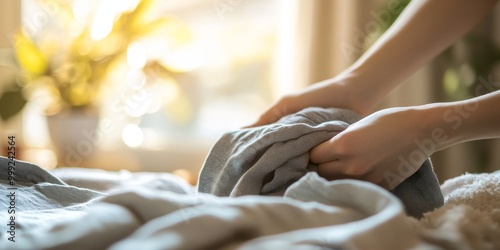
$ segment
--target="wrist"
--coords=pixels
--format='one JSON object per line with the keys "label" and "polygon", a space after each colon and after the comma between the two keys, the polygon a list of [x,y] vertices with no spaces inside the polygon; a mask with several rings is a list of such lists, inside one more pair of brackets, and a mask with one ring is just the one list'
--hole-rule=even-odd
{"label": "wrist", "polygon": [[428,143],[432,143],[434,152],[442,150],[454,144],[460,140],[460,135],[450,123],[449,115],[453,108],[450,103],[438,103],[436,104],[430,104],[421,106],[418,108],[419,112],[418,116],[421,123],[419,130],[420,132],[418,137],[423,141],[424,140]]}
{"label": "wrist", "polygon": [[367,115],[373,112],[376,106],[397,86],[390,77],[379,77],[379,74],[371,71],[376,70],[369,66],[361,64],[359,65],[355,64],[346,70],[341,76],[344,80],[344,84],[348,92],[346,95],[346,100],[349,104],[350,107],[363,115]]}
{"label": "wrist", "polygon": [[365,78],[367,76],[349,69],[332,79],[333,84],[331,84],[332,91],[340,91],[342,94],[342,102],[345,107],[357,112],[363,116],[369,115],[377,104],[382,100],[384,96],[381,96],[373,90],[378,87],[370,80]]}

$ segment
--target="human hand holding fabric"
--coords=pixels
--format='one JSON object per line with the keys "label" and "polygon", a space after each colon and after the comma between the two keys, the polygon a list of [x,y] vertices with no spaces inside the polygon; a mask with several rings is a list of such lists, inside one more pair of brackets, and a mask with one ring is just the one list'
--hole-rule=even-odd
{"label": "human hand holding fabric", "polygon": [[364,87],[364,81],[357,76],[347,71],[333,78],[311,85],[304,89],[295,93],[288,94],[280,99],[269,108],[259,117],[257,121],[246,127],[254,127],[272,123],[287,115],[295,113],[307,107],[321,107],[325,108],[332,107],[349,109],[363,115],[368,113],[370,108],[378,101],[377,96],[370,92],[369,94],[369,89]]}
{"label": "human hand holding fabric", "polygon": [[[425,111],[412,108],[392,108],[376,112],[355,123],[331,139],[313,148],[310,153],[311,162],[318,164],[318,173],[327,179],[353,178],[368,181],[379,185],[387,189],[392,189],[418,170],[421,165],[437,148],[433,145],[427,150],[422,150],[419,146],[419,142],[424,140],[427,131],[425,119],[422,119]],[[411,153],[419,150],[418,154]]]}
{"label": "human hand holding fabric", "polygon": [[[500,137],[500,117],[497,110],[500,105],[500,91],[489,95],[470,99],[464,102],[444,103],[426,106],[387,109],[371,114],[328,141],[321,144],[311,151],[311,160],[319,165],[319,174],[329,179],[354,178],[373,182],[389,189],[417,171],[423,161],[432,153],[458,143],[466,141]],[[264,113],[252,126],[258,126],[271,123],[288,114],[296,112],[307,107],[333,107],[350,109],[364,115],[368,115],[380,101],[412,74],[480,22],[494,7],[498,0],[487,0],[481,1],[465,0],[458,3],[453,0],[441,1],[412,1],[395,22],[381,38],[352,65],[336,77],[310,86],[303,91],[285,96]],[[433,145],[432,150],[422,150],[419,160],[412,159],[412,167],[401,170],[400,163],[411,156],[419,147],[417,141],[431,139],[436,128],[442,128],[440,142]],[[459,112],[454,124],[447,124],[446,114],[455,116],[454,110],[461,110],[464,105],[475,108],[473,113],[470,109],[466,116]],[[391,173],[398,174],[396,179],[388,182],[386,177]]]}

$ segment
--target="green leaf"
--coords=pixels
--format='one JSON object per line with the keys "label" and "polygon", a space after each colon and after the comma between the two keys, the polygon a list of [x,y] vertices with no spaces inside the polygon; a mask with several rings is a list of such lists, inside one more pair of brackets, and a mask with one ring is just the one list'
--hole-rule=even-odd
{"label": "green leaf", "polygon": [[21,90],[9,90],[3,92],[0,98],[0,117],[3,121],[7,121],[10,118],[14,116],[21,111],[27,102],[27,101],[23,96]]}

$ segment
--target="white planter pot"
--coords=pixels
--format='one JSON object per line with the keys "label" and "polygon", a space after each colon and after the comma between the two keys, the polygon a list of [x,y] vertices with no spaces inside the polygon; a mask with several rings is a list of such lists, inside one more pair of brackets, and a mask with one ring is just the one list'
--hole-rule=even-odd
{"label": "white planter pot", "polygon": [[47,116],[47,123],[50,137],[58,158],[58,166],[79,166],[95,152],[96,142],[96,133],[99,121],[99,118],[97,114],[88,113],[81,110],[75,110],[62,114],[58,114]]}

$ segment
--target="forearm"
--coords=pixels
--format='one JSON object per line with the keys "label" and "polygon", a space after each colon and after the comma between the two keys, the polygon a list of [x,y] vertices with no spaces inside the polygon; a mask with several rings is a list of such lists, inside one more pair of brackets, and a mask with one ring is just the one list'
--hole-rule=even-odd
{"label": "forearm", "polygon": [[493,0],[413,0],[387,32],[354,64],[345,72],[359,79],[352,84],[357,85],[352,97],[353,101],[360,101],[362,106],[358,109],[367,112],[374,108],[385,96],[408,77],[472,28],[489,13],[497,1]]}
{"label": "forearm", "polygon": [[432,139],[436,146],[436,151],[441,150],[453,145],[463,142],[483,139],[496,138],[500,138],[500,90],[478,97],[458,102],[442,103],[426,105],[422,106],[422,119],[427,119],[428,122],[424,122],[426,127],[422,130],[421,140],[428,139]]}

